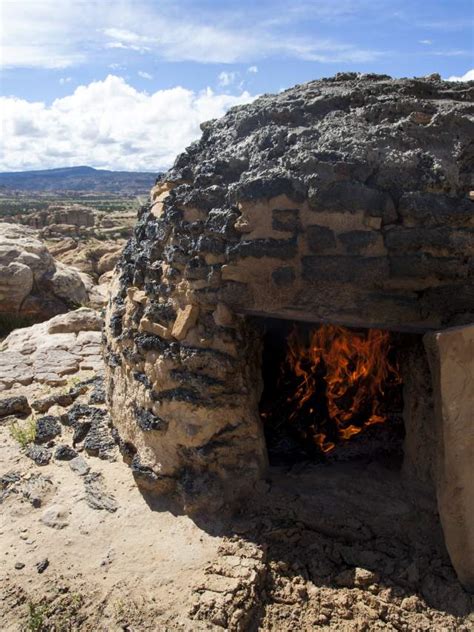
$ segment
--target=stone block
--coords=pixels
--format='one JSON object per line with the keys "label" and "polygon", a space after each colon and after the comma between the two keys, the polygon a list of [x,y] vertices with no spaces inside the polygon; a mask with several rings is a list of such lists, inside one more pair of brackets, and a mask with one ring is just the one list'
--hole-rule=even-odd
{"label": "stone block", "polygon": [[353,213],[361,211],[368,215],[382,218],[383,222],[386,224],[396,221],[397,214],[393,200],[389,194],[379,190],[371,188],[359,182],[342,181],[332,183],[324,189],[315,189],[309,196],[309,201],[313,209],[317,211],[343,211]]}
{"label": "stone block", "polygon": [[440,442],[436,470],[438,507],[447,547],[452,563],[460,581],[467,591],[474,592],[474,425],[473,421],[474,399],[474,325],[425,334],[424,342],[428,354],[434,389],[436,432]]}
{"label": "stone block", "polygon": [[404,193],[399,201],[399,212],[405,224],[410,224],[426,226],[436,226],[440,225],[461,226],[468,224],[474,219],[474,209],[471,200],[465,197],[449,197],[443,194],[428,193],[419,191]]}
{"label": "stone block", "polygon": [[399,256],[390,257],[390,273],[392,277],[403,278],[420,278],[435,277],[442,280],[447,279],[463,278],[467,276],[468,268],[466,264],[463,260],[453,257],[435,257],[428,254],[413,254],[397,257]]}
{"label": "stone block", "polygon": [[383,257],[339,256],[307,256],[302,258],[303,270],[303,278],[309,281],[327,281],[347,283],[352,283],[359,285],[371,284],[384,281],[388,275],[388,259]]}
{"label": "stone block", "polygon": [[455,255],[467,255],[474,254],[474,229],[455,229],[445,226],[443,227],[423,227],[408,228],[396,227],[386,231],[384,235],[385,244],[388,249],[399,253],[420,251],[427,252],[446,252]]}
{"label": "stone block", "polygon": [[296,277],[295,272],[293,267],[287,267],[279,268],[272,272],[272,279],[277,287],[283,287],[291,285],[295,281]]}
{"label": "stone block", "polygon": [[230,261],[234,261],[241,258],[250,257],[260,258],[267,257],[285,260],[295,257],[297,253],[297,243],[296,238],[286,239],[277,239],[269,238],[267,239],[244,240],[229,248],[228,252]]}
{"label": "stone block", "polygon": [[272,228],[279,231],[296,232],[300,230],[301,226],[299,218],[299,209],[274,209],[272,212]]}
{"label": "stone block", "polygon": [[179,310],[171,332],[172,336],[178,340],[181,340],[185,338],[188,332],[195,324],[199,313],[199,307],[196,305],[190,304]]}
{"label": "stone block", "polygon": [[170,329],[158,323],[153,322],[144,316],[140,321],[139,327],[139,331],[159,336],[165,339],[171,339],[171,334]]}
{"label": "stone block", "polygon": [[319,253],[328,250],[334,249],[336,246],[336,239],[333,231],[327,227],[318,225],[309,225],[306,230],[306,238],[310,252]]}
{"label": "stone block", "polygon": [[358,230],[354,230],[338,235],[338,239],[343,243],[348,253],[359,255],[369,247],[377,242],[380,234],[373,231]]}

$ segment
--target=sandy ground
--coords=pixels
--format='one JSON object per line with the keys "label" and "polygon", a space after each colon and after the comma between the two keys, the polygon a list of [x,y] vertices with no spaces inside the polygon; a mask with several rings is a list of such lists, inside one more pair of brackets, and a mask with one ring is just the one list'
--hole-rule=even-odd
{"label": "sandy ground", "polygon": [[[52,459],[49,465],[38,467],[11,436],[7,419],[0,427],[0,467],[1,487],[0,627],[2,631],[190,630],[272,631],[315,630],[362,631],[383,630],[467,632],[474,628],[473,599],[460,588],[446,553],[433,499],[424,491],[405,487],[396,465],[365,462],[324,466],[302,464],[296,468],[272,468],[267,482],[260,485],[239,516],[206,516],[194,521],[184,515],[175,515],[164,505],[151,505],[140,493],[129,470],[115,449],[104,459],[87,455],[79,446],[82,468],[73,472],[70,462]],[[56,444],[71,444],[72,429],[64,426]]]}

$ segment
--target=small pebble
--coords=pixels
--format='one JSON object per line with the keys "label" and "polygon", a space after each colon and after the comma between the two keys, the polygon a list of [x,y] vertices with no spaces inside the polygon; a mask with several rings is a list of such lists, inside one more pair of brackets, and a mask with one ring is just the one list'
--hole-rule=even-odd
{"label": "small pebble", "polygon": [[37,570],[39,574],[43,573],[46,570],[49,565],[49,560],[46,558],[43,559],[43,560],[36,564]]}
{"label": "small pebble", "polygon": [[16,562],[14,567],[15,567],[16,570],[20,570],[24,568],[25,566],[25,564],[21,562]]}

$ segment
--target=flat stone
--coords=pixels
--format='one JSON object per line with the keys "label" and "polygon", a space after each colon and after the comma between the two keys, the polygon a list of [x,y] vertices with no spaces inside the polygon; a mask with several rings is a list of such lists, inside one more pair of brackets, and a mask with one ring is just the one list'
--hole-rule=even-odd
{"label": "flat stone", "polygon": [[72,471],[73,471],[80,476],[84,476],[89,473],[90,467],[82,456],[77,456],[69,461],[69,465]]}
{"label": "flat stone", "polygon": [[314,253],[319,253],[336,248],[336,241],[334,232],[330,229],[324,226],[314,225],[309,225],[306,230],[306,238],[310,251]]}
{"label": "flat stone", "polygon": [[55,504],[50,506],[45,509],[41,516],[40,520],[43,524],[47,526],[58,530],[67,527],[69,523],[67,519],[68,513],[64,506],[59,504]]}
{"label": "flat stone", "polygon": [[425,335],[424,341],[428,356],[433,382],[433,391],[435,398],[436,435],[442,442],[442,449],[438,450],[441,461],[437,467],[437,491],[438,507],[446,544],[452,563],[460,581],[468,592],[474,592],[474,496],[473,475],[474,453],[474,427],[473,420],[474,398],[474,324]]}

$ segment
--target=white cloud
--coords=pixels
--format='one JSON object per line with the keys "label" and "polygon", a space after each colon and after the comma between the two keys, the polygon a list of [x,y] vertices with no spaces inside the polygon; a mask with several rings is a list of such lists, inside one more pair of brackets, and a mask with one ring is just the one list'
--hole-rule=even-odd
{"label": "white cloud", "polygon": [[221,86],[226,87],[232,85],[235,81],[239,74],[240,73],[234,72],[230,72],[222,71],[218,76],[218,85]]}
{"label": "white cloud", "polygon": [[249,67],[248,66],[247,71],[248,73],[252,73],[254,74],[258,73],[258,67],[255,65],[253,65]]}
{"label": "white cloud", "polygon": [[[233,14],[223,6],[215,10],[211,21],[208,14],[197,11],[179,11],[179,3],[161,2],[159,8],[147,0],[121,0],[117,2],[100,2],[96,0],[78,0],[71,2],[60,0],[21,0],[21,12],[18,0],[2,0],[2,14],[3,48],[0,63],[7,67],[29,67],[62,68],[93,60],[96,64],[102,54],[110,64],[109,55],[125,50],[141,54],[150,54],[166,61],[191,61],[209,63],[253,62],[258,59],[276,56],[326,62],[361,62],[372,61],[380,56],[379,52],[352,44],[345,37],[343,41],[305,36],[298,32],[298,20],[302,20],[301,13],[288,13],[293,23],[281,25],[278,21],[265,21],[256,7],[253,11]],[[321,5],[329,7],[334,3],[321,1]]]}
{"label": "white cloud", "polygon": [[144,79],[151,80],[153,79],[153,75],[145,71],[138,71],[137,73],[140,77]]}
{"label": "white cloud", "polygon": [[179,86],[150,94],[136,90],[121,77],[110,75],[106,79],[80,86],[70,95],[56,100],[49,106],[41,102],[31,102],[13,97],[0,98],[1,125],[3,131],[0,148],[0,170],[21,170],[86,164],[101,168],[158,171],[169,167],[178,153],[200,136],[199,124],[205,120],[222,116],[229,107],[250,101],[254,98],[246,91],[236,96],[215,93],[209,88],[198,93]]}
{"label": "white cloud", "polygon": [[432,45],[433,41],[429,39],[425,39],[423,40],[419,40],[419,43],[423,45]]}
{"label": "white cloud", "polygon": [[68,76],[66,77],[61,77],[59,80],[60,85],[64,85],[71,82],[72,81],[72,77]]}
{"label": "white cloud", "polygon": [[464,75],[460,76],[450,76],[447,81],[474,81],[474,69],[472,69],[467,71]]}

